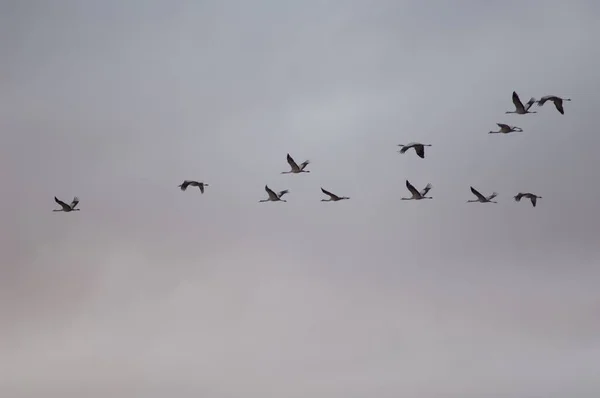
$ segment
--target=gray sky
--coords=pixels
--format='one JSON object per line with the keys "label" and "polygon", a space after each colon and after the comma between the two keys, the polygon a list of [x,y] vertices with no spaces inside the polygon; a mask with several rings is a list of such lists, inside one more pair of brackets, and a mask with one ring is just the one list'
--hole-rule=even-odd
{"label": "gray sky", "polygon": [[[0,173],[5,201],[0,212],[0,389],[1,397],[216,397],[400,397],[448,398],[597,397],[600,392],[600,310],[598,144],[600,6],[594,1],[272,1],[4,1],[0,1]],[[514,89],[525,99],[551,94],[573,98],[562,117],[549,102],[535,115],[506,115]],[[431,181],[433,201],[401,202],[406,177],[420,188]],[[431,142],[426,159],[396,154],[396,143]],[[468,204],[470,184],[487,194],[498,191],[499,205]],[[299,161],[311,159],[310,174],[284,175],[287,151]],[[54,213],[53,195],[68,200],[80,196],[80,213]],[[265,197],[264,185],[289,190],[288,203],[256,203]],[[177,184],[186,178],[208,181],[206,193],[178,191]],[[511,200],[521,190],[544,196],[537,208]],[[499,121],[524,128],[524,134],[487,135]],[[320,186],[353,199],[335,204],[321,202]]]}

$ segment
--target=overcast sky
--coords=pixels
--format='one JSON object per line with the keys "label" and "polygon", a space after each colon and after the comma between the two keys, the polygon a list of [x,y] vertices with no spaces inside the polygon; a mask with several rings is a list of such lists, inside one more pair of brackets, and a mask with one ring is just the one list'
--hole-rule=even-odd
{"label": "overcast sky", "polygon": [[[600,393],[600,171],[598,115],[600,108],[600,5],[593,1],[288,1],[0,0],[0,173],[3,197],[0,237],[0,396],[8,398],[157,398],[161,397],[254,398],[393,398],[596,398]],[[515,89],[523,100],[550,94],[571,98],[561,116],[550,102],[533,115],[506,115]],[[406,178],[420,188],[432,182],[432,201],[402,201]],[[497,190],[499,204],[468,204],[470,184],[487,194]],[[284,175],[288,151],[299,162],[309,158],[311,174]],[[423,160],[411,152],[399,156],[396,145],[414,141],[432,144]],[[288,203],[262,203],[265,183],[275,190],[289,189]],[[81,212],[55,213],[54,195],[67,201],[79,195]],[[182,193],[177,187],[185,178],[209,182],[204,196],[194,187]],[[322,204],[320,187],[351,197],[349,201]],[[543,196],[536,208],[511,198],[521,190]],[[524,133],[489,135],[499,122],[521,126]]]}

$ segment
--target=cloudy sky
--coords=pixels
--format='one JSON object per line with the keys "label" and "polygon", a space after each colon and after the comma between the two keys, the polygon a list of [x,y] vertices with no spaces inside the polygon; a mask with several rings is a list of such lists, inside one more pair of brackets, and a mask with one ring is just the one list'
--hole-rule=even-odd
{"label": "cloudy sky", "polygon": [[[395,397],[444,398],[591,398],[600,395],[600,235],[599,136],[600,5],[593,1],[298,1],[81,1],[0,0],[0,171],[4,199],[0,217],[0,396],[8,398],[308,397],[323,398]],[[563,117],[548,103],[534,115],[506,115],[514,89],[525,99],[551,94],[572,98]],[[404,202],[406,178],[420,188],[431,181],[433,201]],[[415,141],[432,144],[425,159],[396,153],[396,145]],[[486,194],[497,191],[499,204],[466,204],[471,184]],[[288,151],[299,162],[310,158],[310,174],[284,175]],[[55,195],[67,201],[80,196],[80,213],[53,213]],[[262,203],[265,183],[276,190],[289,189],[288,203]],[[176,186],[185,178],[209,182],[204,196],[195,188],[182,193]],[[488,135],[498,122],[516,124],[526,131],[507,135]],[[320,186],[353,199],[336,203],[321,203]],[[511,200],[521,190],[542,195],[537,207]]]}

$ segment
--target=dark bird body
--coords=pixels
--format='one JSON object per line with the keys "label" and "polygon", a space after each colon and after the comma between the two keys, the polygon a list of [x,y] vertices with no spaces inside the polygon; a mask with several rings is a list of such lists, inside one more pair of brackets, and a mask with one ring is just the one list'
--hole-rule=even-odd
{"label": "dark bird body", "polygon": [[533,207],[536,207],[537,199],[541,199],[543,197],[530,193],[519,193],[515,196],[514,197],[515,201],[520,202],[520,201],[522,198],[526,198],[530,199],[531,202]]}
{"label": "dark bird body", "polygon": [[66,203],[56,197],[54,197],[55,202],[61,206],[63,208],[52,210],[55,212],[68,212],[77,211],[81,210],[76,208],[76,207],[79,202],[79,201],[78,197],[74,197],[74,198],[70,205]]}
{"label": "dark bird body", "polygon": [[321,199],[321,201],[325,201],[327,202],[332,201],[336,202],[337,201],[351,199],[348,197],[341,197],[330,192],[322,188],[321,189],[322,192],[330,197],[329,199]]}
{"label": "dark bird body", "polygon": [[428,183],[426,187],[421,191],[419,192],[407,179],[406,181],[406,185],[407,189],[411,192],[412,196],[408,198],[400,198],[403,200],[415,200],[428,199],[432,199],[432,197],[426,197],[427,193],[431,190],[432,186],[432,185]]}
{"label": "dark bird body", "polygon": [[190,180],[185,180],[183,183],[178,186],[182,191],[184,191],[190,186],[194,187],[194,186],[198,187],[202,194],[204,193],[204,188],[210,185],[202,182],[201,182]]}
{"label": "dark bird body", "polygon": [[560,114],[564,115],[563,101],[571,101],[571,99],[565,98],[561,98],[557,96],[552,95],[548,95],[543,97],[538,101],[537,102],[538,106],[542,106],[548,101],[552,101]]}
{"label": "dark bird body", "polygon": [[425,151],[424,147],[428,146],[432,146],[430,144],[414,143],[410,143],[406,145],[398,144],[401,148],[399,152],[401,154],[402,154],[406,153],[409,149],[414,148],[415,152],[420,158],[424,158],[425,156]]}
{"label": "dark bird body", "polygon": [[285,194],[289,193],[289,190],[283,190],[278,193],[277,193],[271,189],[266,185],[265,186],[265,191],[266,191],[268,195],[268,199],[261,200],[258,202],[266,202],[271,201],[275,202],[279,201],[282,202],[286,202],[286,200],[281,199]]}

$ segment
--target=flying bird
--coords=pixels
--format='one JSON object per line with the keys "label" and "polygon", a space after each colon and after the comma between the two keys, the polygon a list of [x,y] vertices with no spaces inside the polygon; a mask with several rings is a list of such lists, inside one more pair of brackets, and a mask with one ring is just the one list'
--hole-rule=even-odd
{"label": "flying bird", "polygon": [[424,147],[428,146],[432,146],[430,144],[414,143],[410,143],[406,145],[399,144],[397,145],[403,148],[398,151],[400,154],[403,154],[409,150],[409,149],[414,148],[414,149],[416,153],[420,158],[424,158],[425,156],[425,151]]}
{"label": "flying bird", "polygon": [[287,174],[294,173],[292,174],[303,173],[308,173],[311,171],[305,170],[305,168],[310,162],[311,161],[307,160],[301,163],[299,167],[292,157],[291,157],[288,152],[287,157],[287,161],[291,168],[291,170],[286,172],[281,172],[281,174]]}
{"label": "flying bird", "polygon": [[498,123],[496,124],[501,128],[497,131],[490,131],[489,134],[496,134],[494,133],[503,134],[507,134],[513,132],[521,132],[523,131],[520,127],[507,125],[508,124]]}
{"label": "flying bird", "polygon": [[271,201],[278,202],[276,201],[286,202],[286,200],[281,199],[282,196],[290,192],[288,191],[290,190],[284,190],[277,193],[272,190],[266,185],[265,184],[265,189],[268,195],[268,199],[261,200],[258,202],[266,202]]}
{"label": "flying bird", "polygon": [[341,197],[334,194],[322,188],[321,189],[322,192],[330,197],[329,199],[321,199],[321,201],[327,201],[325,202],[334,201],[336,202],[342,200],[351,199],[348,197]]}
{"label": "flying bird", "polygon": [[204,188],[210,185],[202,182],[201,182],[190,180],[184,180],[184,182],[178,186],[182,191],[185,191],[188,187],[189,186],[197,186],[200,190],[203,195],[204,192]]}
{"label": "flying bird", "polygon": [[55,202],[61,206],[63,208],[52,210],[55,212],[66,212],[77,211],[81,210],[76,208],[76,207],[79,202],[79,201],[78,197],[74,197],[73,201],[69,204],[66,203],[62,201],[56,197],[54,197]]}
{"label": "flying bird", "polygon": [[525,106],[523,104],[519,98],[519,97],[515,91],[513,91],[512,97],[512,101],[515,106],[516,110],[514,111],[506,111],[505,113],[509,114],[510,113],[522,114],[533,113],[538,113],[534,111],[529,111],[530,107],[536,102],[535,98],[532,97],[527,103]]}
{"label": "flying bird", "polygon": [[519,202],[522,198],[526,198],[530,199],[531,202],[533,207],[537,207],[536,206],[537,199],[541,199],[543,197],[530,193],[520,193],[515,196],[514,197],[515,201]]}
{"label": "flying bird", "polygon": [[481,194],[481,193],[471,186],[470,188],[471,192],[478,198],[475,200],[468,200],[467,203],[479,202],[484,203],[496,203],[498,202],[491,200],[493,199],[498,195],[495,191],[490,195],[487,197]]}
{"label": "flying bird", "polygon": [[558,112],[564,115],[563,101],[571,101],[571,99],[565,98],[561,98],[557,96],[552,95],[548,95],[543,97],[538,101],[537,102],[538,106],[543,106],[545,102],[549,101],[553,102]]}
{"label": "flying bird", "polygon": [[407,180],[406,181],[406,185],[407,189],[411,192],[412,196],[413,197],[405,198],[400,198],[403,200],[413,200],[428,199],[432,199],[432,197],[428,197],[426,196],[432,187],[432,185],[428,183],[426,187],[420,192]]}

